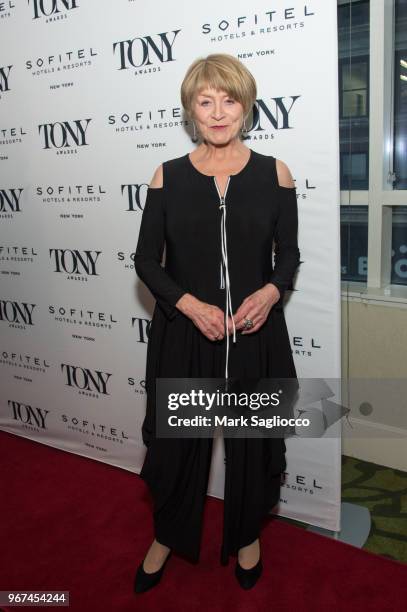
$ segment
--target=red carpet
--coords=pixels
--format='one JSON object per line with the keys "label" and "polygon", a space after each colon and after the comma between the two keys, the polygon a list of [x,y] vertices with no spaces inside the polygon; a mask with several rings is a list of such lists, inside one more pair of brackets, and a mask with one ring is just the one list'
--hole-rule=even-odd
{"label": "red carpet", "polygon": [[[263,576],[252,591],[242,591],[233,574],[235,558],[231,557],[227,568],[219,564],[219,552],[222,524],[222,501],[209,497],[206,504],[200,563],[195,565],[176,555],[170,559],[160,585],[146,594],[134,595],[131,589],[135,570],[153,538],[150,500],[147,488],[138,475],[0,431],[1,499],[0,533],[1,539],[0,590],[70,590],[70,610],[77,612],[124,612],[137,610],[170,612],[181,607],[187,611],[212,610],[302,612],[336,611],[381,612],[405,609],[407,598],[407,566],[271,518],[262,533]],[[3,605],[4,610],[16,610]]]}

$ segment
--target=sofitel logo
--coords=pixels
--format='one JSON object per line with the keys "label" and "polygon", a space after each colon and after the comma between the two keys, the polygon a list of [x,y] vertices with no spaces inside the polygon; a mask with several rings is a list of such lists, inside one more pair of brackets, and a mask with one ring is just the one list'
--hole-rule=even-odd
{"label": "sofitel logo", "polygon": [[91,58],[99,54],[92,49],[94,48],[89,48],[89,50],[82,49],[72,50],[55,54],[48,55],[44,57],[38,57],[33,60],[26,60],[25,65],[27,70],[33,70],[32,74],[51,73],[55,71],[60,71],[62,66],[73,66],[72,62],[80,61],[82,66],[86,64],[91,65]]}
{"label": "sofitel logo", "polygon": [[176,37],[181,30],[174,30],[171,42],[168,36],[168,32],[156,34],[152,36],[138,37],[113,43],[113,54],[115,54],[117,49],[119,55],[120,65],[119,70],[127,69],[131,67],[138,68],[142,66],[149,66],[154,63],[151,58],[157,59],[162,63],[174,61],[172,46],[173,47]]}
{"label": "sofitel logo", "polygon": [[20,303],[16,301],[4,300],[0,300],[0,321],[4,321],[9,323],[13,326],[18,325],[22,326],[27,325],[33,326],[33,312],[36,304]]}
{"label": "sofitel logo", "polygon": [[201,30],[202,34],[216,34],[211,37],[211,43],[222,40],[256,36],[283,30],[297,30],[304,27],[304,22],[300,19],[312,17],[316,14],[311,11],[306,3],[303,7],[283,7],[278,10],[272,10],[260,13],[229,18],[224,18],[215,23],[203,23]]}
{"label": "sofitel logo", "polygon": [[9,81],[9,77],[12,66],[12,65],[4,67],[0,67],[0,95],[7,91],[10,91]]}
{"label": "sofitel logo", "polygon": [[0,4],[0,19],[3,19],[7,17],[11,17],[12,14],[10,9],[15,9],[15,4],[11,1],[13,0],[9,0],[7,1],[1,1]]}
{"label": "sofitel logo", "polygon": [[304,356],[307,357],[311,357],[315,349],[322,349],[322,347],[319,340],[313,337],[307,338],[300,336],[292,336],[293,354]]}
{"label": "sofitel logo", "polygon": [[54,272],[61,273],[65,273],[69,275],[77,275],[98,276],[96,269],[96,265],[98,258],[102,251],[97,251],[85,250],[83,251],[67,249],[57,249],[51,248],[49,250],[50,258],[54,260],[55,266]]}
{"label": "sofitel logo", "polygon": [[8,400],[8,404],[12,409],[14,419],[28,425],[42,429],[46,429],[45,421],[48,414],[49,410],[42,409],[38,407],[36,407],[13,400]]}
{"label": "sofitel logo", "polygon": [[83,394],[94,394],[94,393],[106,395],[110,395],[107,390],[107,384],[112,374],[68,364],[61,364],[61,370],[65,373],[66,379],[66,385],[77,389]]}
{"label": "sofitel logo", "polygon": [[33,19],[37,19],[41,17],[49,17],[60,13],[66,11],[73,9],[78,8],[78,4],[77,0],[28,0],[28,3],[32,5],[34,10],[34,15]]}
{"label": "sofitel logo", "polygon": [[12,188],[8,189],[0,189],[0,213],[7,212],[21,212],[20,203],[20,198],[24,188]]}
{"label": "sofitel logo", "polygon": [[139,184],[127,184],[121,185],[121,193],[127,196],[128,203],[128,207],[125,211],[135,211],[135,207],[141,212],[144,210],[144,206],[146,198],[148,185],[147,183],[143,183]]}
{"label": "sofitel logo", "polygon": [[27,134],[22,127],[13,127],[11,128],[0,128],[0,145],[6,145],[18,143],[22,143],[24,140],[20,137],[27,135]]}
{"label": "sofitel logo", "polygon": [[[323,486],[319,485],[316,477],[308,477],[304,475],[298,474],[292,474],[286,470],[283,472],[284,476],[284,480],[282,484],[283,487],[291,489],[310,494],[311,495],[315,494],[316,490],[323,490]],[[290,478],[291,482],[288,482]]]}
{"label": "sofitel logo", "polygon": [[144,379],[140,380],[136,380],[136,379],[132,377],[128,377],[127,381],[129,387],[133,388],[134,393],[142,395],[145,395],[147,391],[146,390],[146,382]]}
{"label": "sofitel logo", "polygon": [[[106,425],[102,423],[98,423],[79,418],[75,416],[69,416],[62,413],[61,418],[62,422],[67,424],[68,429],[99,438],[114,439],[121,444],[123,444],[125,440],[129,440],[129,435],[128,437],[124,430],[118,431],[117,427]],[[86,445],[95,448],[94,444],[86,443]],[[107,450],[106,448],[96,447],[99,450]]]}
{"label": "sofitel logo", "polygon": [[48,305],[48,312],[54,316],[55,321],[62,323],[81,325],[88,327],[112,329],[112,324],[119,322],[112,315],[104,312],[88,309],[65,306],[60,306]]}
{"label": "sofitel logo", "polygon": [[14,367],[16,367],[44,373],[51,367],[50,363],[43,359],[37,356],[31,356],[26,353],[3,350],[0,354],[0,363]]}
{"label": "sofitel logo", "polygon": [[[139,132],[152,129],[173,128],[177,128],[189,125],[189,120],[182,120],[182,111],[180,107],[175,107],[171,108],[158,108],[154,110],[150,110],[136,111],[132,114],[123,111],[120,115],[113,114],[108,116],[108,124],[115,126],[115,132],[125,132],[134,131]],[[161,147],[166,146],[166,143],[150,143],[155,147]],[[143,149],[148,147],[141,145]],[[140,148],[138,143],[137,148]]]}
{"label": "sofitel logo", "polygon": [[38,256],[38,253],[32,247],[18,246],[8,246],[0,245],[0,261],[34,261],[34,257]]}
{"label": "sofitel logo", "polygon": [[124,268],[130,270],[134,270],[134,263],[135,253],[134,251],[128,254],[127,254],[123,252],[118,252],[117,255],[117,259],[122,262],[126,262],[124,264]]}
{"label": "sofitel logo", "polygon": [[74,185],[50,185],[38,186],[34,189],[34,193],[44,205],[48,205],[54,209],[53,212],[57,213],[60,220],[75,219],[83,219],[91,208],[99,207],[103,202],[107,191],[99,184],[81,184],[79,182]]}
{"label": "sofitel logo", "polygon": [[85,146],[89,144],[86,140],[86,131],[91,120],[92,119],[79,119],[71,122],[67,121],[58,122],[46,124],[40,124],[38,127],[39,133],[43,135],[44,149],[63,149],[73,147],[78,147]]}

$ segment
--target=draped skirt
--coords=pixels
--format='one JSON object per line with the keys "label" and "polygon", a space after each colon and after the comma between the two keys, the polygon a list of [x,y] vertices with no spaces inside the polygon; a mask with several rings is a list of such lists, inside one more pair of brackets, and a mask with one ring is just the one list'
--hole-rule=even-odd
{"label": "draped skirt", "polygon": [[[140,475],[149,487],[152,496],[155,536],[158,541],[195,562],[199,560],[204,503],[206,498],[213,443],[213,438],[164,438],[156,436],[156,378],[225,378],[226,340],[210,341],[199,331],[189,318],[181,313],[169,321],[156,303],[150,330],[147,353],[146,376],[147,408],[142,427],[142,437],[147,450]],[[262,520],[279,501],[282,472],[286,469],[286,447],[284,438],[263,437],[228,437],[223,438],[225,455],[225,482],[223,512],[223,534],[220,556],[221,564],[227,564],[229,555],[236,555],[238,550],[254,541],[259,535]],[[229,336],[229,376],[235,378],[297,378],[283,310],[271,309],[266,322],[256,333],[241,336],[237,331],[235,344]]]}

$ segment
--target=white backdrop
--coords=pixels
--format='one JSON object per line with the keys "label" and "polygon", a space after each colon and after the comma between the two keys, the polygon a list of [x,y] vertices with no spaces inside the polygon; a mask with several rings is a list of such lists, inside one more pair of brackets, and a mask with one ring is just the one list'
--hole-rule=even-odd
{"label": "white backdrop", "polygon": [[[296,181],[299,211],[299,242],[302,264],[285,312],[298,376],[340,378],[339,162],[336,0],[240,1],[191,3],[183,0],[172,3],[93,0],[33,0],[0,4],[0,294],[1,368],[0,427],[7,431],[139,473],[145,452],[140,431],[145,409],[145,361],[153,299],[134,273],[133,258],[147,186],[157,165],[193,149],[187,120],[180,105],[179,88],[186,70],[195,58],[226,51],[242,60],[256,78],[259,91],[247,146],[286,161]],[[278,513],[337,531],[340,517],[340,427],[336,439],[287,439],[287,469]],[[208,492],[223,498],[223,444],[219,437],[215,446]]]}

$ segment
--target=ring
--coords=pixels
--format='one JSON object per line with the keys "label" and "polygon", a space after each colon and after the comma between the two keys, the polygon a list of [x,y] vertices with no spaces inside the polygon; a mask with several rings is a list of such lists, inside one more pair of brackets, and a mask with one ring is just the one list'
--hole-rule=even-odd
{"label": "ring", "polygon": [[251,329],[254,325],[253,321],[250,319],[244,319],[244,328],[247,329]]}

